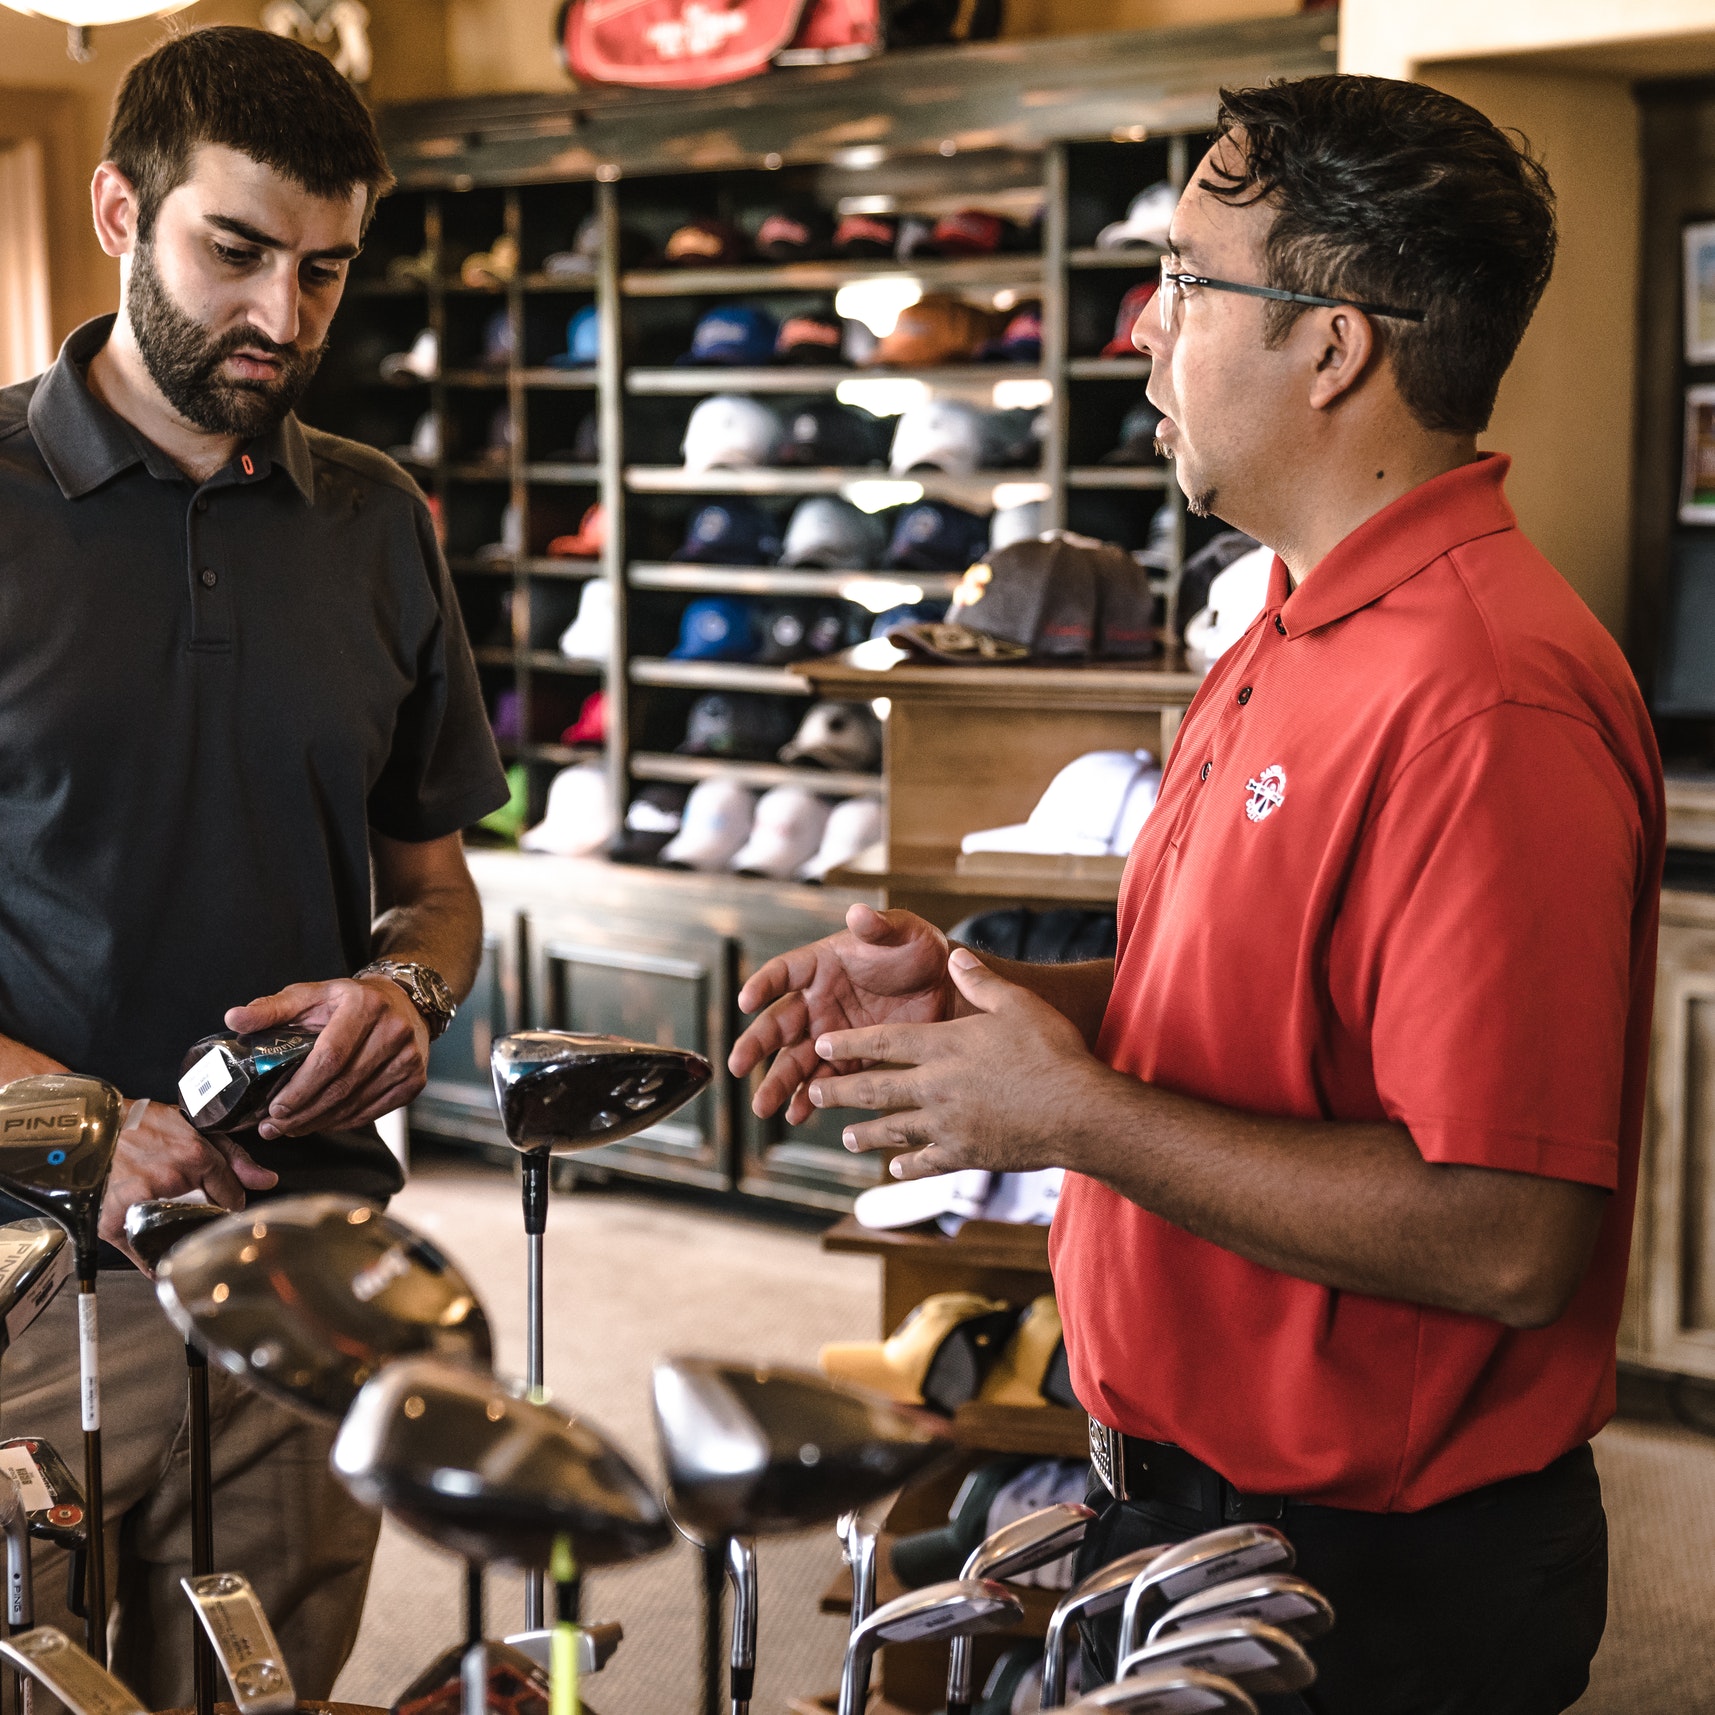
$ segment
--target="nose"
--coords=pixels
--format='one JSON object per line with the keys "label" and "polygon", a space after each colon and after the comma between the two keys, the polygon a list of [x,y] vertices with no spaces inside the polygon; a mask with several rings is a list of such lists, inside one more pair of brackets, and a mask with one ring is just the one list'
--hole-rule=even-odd
{"label": "nose", "polygon": [[248,318],[250,324],[277,344],[290,345],[296,341],[301,327],[301,291],[295,268],[285,265],[268,270],[266,278],[259,282]]}
{"label": "nose", "polygon": [[1160,360],[1166,356],[1171,344],[1171,336],[1162,325],[1159,293],[1150,299],[1134,323],[1131,336],[1134,347],[1153,360]]}

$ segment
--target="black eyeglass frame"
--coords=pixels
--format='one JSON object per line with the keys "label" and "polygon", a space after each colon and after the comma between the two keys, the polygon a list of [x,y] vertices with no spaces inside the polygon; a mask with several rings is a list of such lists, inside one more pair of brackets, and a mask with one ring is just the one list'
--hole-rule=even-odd
{"label": "black eyeglass frame", "polygon": [[1354,307],[1367,314],[1418,323],[1426,320],[1428,312],[1363,302],[1352,299],[1327,297],[1258,285],[1234,282],[1170,269],[1164,257],[1160,277],[1164,287],[1170,282],[1176,287],[1189,285],[1261,298],[1273,301],[1296,303],[1312,307]]}

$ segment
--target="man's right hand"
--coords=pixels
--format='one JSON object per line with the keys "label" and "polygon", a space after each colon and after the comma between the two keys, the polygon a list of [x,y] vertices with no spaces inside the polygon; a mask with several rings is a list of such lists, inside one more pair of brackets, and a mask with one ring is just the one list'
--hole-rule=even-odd
{"label": "man's right hand", "polygon": [[968,1011],[948,974],[949,943],[943,932],[906,910],[880,911],[855,903],[846,914],[846,930],[768,961],[741,989],[737,1003],[745,1013],[765,1009],[737,1040],[729,1057],[729,1071],[743,1078],[773,1054],[773,1062],[753,1096],[752,1109],[761,1118],[785,1108],[787,1122],[800,1125],[816,1111],[808,1099],[807,1084],[814,1075],[857,1071],[858,1065],[831,1065],[818,1059],[813,1045],[823,1033],[890,1022],[940,1022]]}

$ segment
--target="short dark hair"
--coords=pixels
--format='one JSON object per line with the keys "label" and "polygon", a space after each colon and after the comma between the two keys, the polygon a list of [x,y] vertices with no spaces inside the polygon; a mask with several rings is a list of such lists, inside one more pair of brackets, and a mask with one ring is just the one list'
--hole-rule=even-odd
{"label": "short dark hair", "polygon": [[[1374,325],[1407,408],[1431,430],[1470,435],[1487,427],[1499,386],[1551,274],[1556,247],[1554,197],[1545,171],[1522,136],[1509,135],[1464,101],[1417,83],[1332,74],[1221,93],[1218,132],[1243,151],[1242,169],[1215,168],[1199,187],[1238,206],[1266,200],[1277,212],[1265,246],[1266,283],[1285,289],[1425,311],[1422,323],[1374,318]],[[1303,307],[1276,303],[1268,311],[1269,342],[1282,341]]]}
{"label": "short dark hair", "polygon": [[278,172],[316,196],[339,197],[360,183],[368,189],[364,225],[393,181],[371,115],[359,96],[326,58],[300,43],[262,30],[237,26],[212,26],[172,37],[129,68],[119,88],[103,152],[132,183],[138,198],[138,238],[148,240],[165,196],[190,177],[195,150],[202,144],[225,145]]}

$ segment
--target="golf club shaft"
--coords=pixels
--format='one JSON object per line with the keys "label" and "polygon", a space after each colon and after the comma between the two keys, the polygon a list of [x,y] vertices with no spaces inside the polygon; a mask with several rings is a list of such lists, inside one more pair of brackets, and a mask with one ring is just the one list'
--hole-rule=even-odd
{"label": "golf club shaft", "polygon": [[[206,1356],[187,1342],[186,1351],[189,1405],[189,1442],[188,1451],[191,1512],[191,1564],[193,1577],[204,1577],[215,1571],[212,1529],[212,1466],[209,1381]],[[193,1627],[193,1690],[195,1715],[214,1715],[215,1667],[212,1647],[201,1625]]]}
{"label": "golf club shaft", "polygon": [[703,1584],[703,1607],[701,1715],[720,1715],[722,1679],[722,1601],[725,1583],[726,1545],[717,1540],[702,1548],[700,1556]]}
{"label": "golf club shaft", "polygon": [[107,1619],[97,1323],[94,1262],[86,1268],[80,1267],[78,1307],[81,1398],[84,1439],[86,1504],[88,1509],[88,1571],[86,1649],[99,1666],[106,1666],[106,1623]]}
{"label": "golf club shaft", "polygon": [[[549,1156],[543,1152],[524,1156],[521,1163],[524,1224],[527,1242],[527,1321],[526,1382],[533,1400],[544,1398],[544,1249],[549,1180]],[[530,1630],[544,1629],[546,1622],[546,1575],[541,1569],[530,1569],[525,1576],[525,1627]]]}

